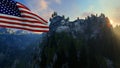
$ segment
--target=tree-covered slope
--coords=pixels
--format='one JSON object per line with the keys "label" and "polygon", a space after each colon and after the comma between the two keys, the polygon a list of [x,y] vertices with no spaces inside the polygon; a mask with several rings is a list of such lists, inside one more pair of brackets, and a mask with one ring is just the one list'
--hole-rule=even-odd
{"label": "tree-covered slope", "polygon": [[26,33],[26,34],[21,31],[20,30],[18,34],[18,30],[17,32],[13,32],[13,29],[12,31],[5,28],[0,28],[0,68],[32,68],[33,64],[32,66],[34,51],[35,53],[35,48],[39,46],[38,45],[40,41],[41,35],[37,34]]}
{"label": "tree-covered slope", "polygon": [[99,15],[101,16],[93,15],[89,16],[84,19],[78,19],[74,21],[69,21],[69,18],[65,19],[64,16],[60,16],[56,14],[58,13],[54,13],[52,16],[52,18],[50,20],[50,30],[48,33],[44,33],[42,39],[42,41],[39,48],[39,52],[38,55],[36,55],[34,59],[35,61],[35,66],[42,68],[118,68],[120,67],[119,63],[120,65],[120,50],[118,47],[120,44],[116,42],[117,38],[116,35],[114,31],[115,30],[110,23],[108,18],[103,14]]}

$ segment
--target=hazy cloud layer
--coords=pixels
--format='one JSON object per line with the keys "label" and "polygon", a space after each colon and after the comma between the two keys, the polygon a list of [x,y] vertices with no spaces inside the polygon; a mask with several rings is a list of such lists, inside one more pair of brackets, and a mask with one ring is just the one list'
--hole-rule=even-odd
{"label": "hazy cloud layer", "polygon": [[53,12],[54,11],[58,12],[59,14],[63,14],[67,16],[70,16],[70,18],[75,19],[76,19],[76,17],[84,18],[85,17],[91,14],[96,14],[96,12],[99,16],[100,13],[105,13],[105,15],[109,17],[112,21],[113,19],[114,24],[116,24],[120,23],[120,0],[93,0],[95,1],[89,0],[24,0],[24,1],[26,4],[30,9],[44,18],[48,20]]}

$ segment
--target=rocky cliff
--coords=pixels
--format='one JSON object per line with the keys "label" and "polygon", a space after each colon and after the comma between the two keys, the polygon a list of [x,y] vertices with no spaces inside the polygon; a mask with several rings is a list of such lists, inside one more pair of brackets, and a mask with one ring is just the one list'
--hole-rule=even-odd
{"label": "rocky cliff", "polygon": [[48,33],[44,33],[42,37],[42,41],[40,45],[40,47],[38,53],[39,54],[34,57],[35,62],[35,66],[43,68],[118,68],[120,67],[119,62],[120,64],[120,60],[117,58],[119,57],[118,54],[120,54],[119,48],[116,46],[120,45],[120,44],[116,44],[116,37],[114,32],[113,31],[114,29],[110,23],[109,19],[103,14],[99,15],[101,16],[93,15],[89,16],[84,19],[79,19],[79,18],[74,21],[69,21],[69,18],[65,18],[64,16],[60,16],[56,14],[58,13],[54,13],[50,19],[50,30]]}

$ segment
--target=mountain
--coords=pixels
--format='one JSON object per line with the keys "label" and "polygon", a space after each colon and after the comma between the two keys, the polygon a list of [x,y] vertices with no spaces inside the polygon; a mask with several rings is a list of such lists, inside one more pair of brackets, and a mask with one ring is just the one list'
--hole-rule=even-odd
{"label": "mountain", "polygon": [[20,30],[11,29],[5,28],[0,28],[0,68],[32,68],[33,57],[35,50],[36,52],[36,46],[37,48],[41,39],[41,34],[36,34],[30,33]]}
{"label": "mountain", "polygon": [[117,39],[117,37],[114,31],[115,30],[110,23],[109,19],[103,14],[99,15],[101,16],[91,14],[93,15],[87,17],[84,19],[80,19],[78,18],[74,21],[69,21],[69,18],[65,18],[64,16],[57,15],[57,13],[55,12],[50,19],[50,31],[47,33],[42,34],[42,39],[36,56],[34,56],[34,67],[47,68],[119,68],[120,66],[120,55],[119,57],[120,52],[120,48],[118,47],[120,44],[116,41]]}

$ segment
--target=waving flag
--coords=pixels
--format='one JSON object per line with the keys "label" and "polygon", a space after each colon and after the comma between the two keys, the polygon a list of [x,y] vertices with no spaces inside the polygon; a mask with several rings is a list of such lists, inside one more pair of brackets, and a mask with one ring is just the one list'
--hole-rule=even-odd
{"label": "waving flag", "polygon": [[46,21],[39,16],[29,10],[27,7],[20,3],[16,2],[12,0],[0,0],[0,27],[10,28],[14,28],[26,30],[36,32],[47,32],[49,31],[49,27],[47,21]]}

